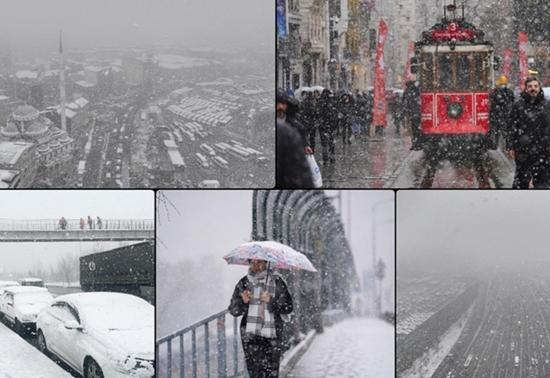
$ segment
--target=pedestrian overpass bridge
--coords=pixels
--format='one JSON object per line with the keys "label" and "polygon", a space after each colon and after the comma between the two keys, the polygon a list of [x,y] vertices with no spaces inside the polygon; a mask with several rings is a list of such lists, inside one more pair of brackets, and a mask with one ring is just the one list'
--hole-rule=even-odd
{"label": "pedestrian overpass bridge", "polygon": [[40,219],[30,220],[8,219],[0,219],[0,242],[75,242],[88,241],[92,242],[101,241],[126,241],[149,240],[154,238],[154,221],[151,219],[102,219],[99,223],[95,220],[89,223],[86,221],[81,223],[80,219],[66,219],[66,224],[62,226],[59,219]]}

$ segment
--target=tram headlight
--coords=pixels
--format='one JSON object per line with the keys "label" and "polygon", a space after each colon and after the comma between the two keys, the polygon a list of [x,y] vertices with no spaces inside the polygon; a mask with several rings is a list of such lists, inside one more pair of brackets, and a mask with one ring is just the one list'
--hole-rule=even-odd
{"label": "tram headlight", "polygon": [[447,112],[448,116],[455,119],[459,118],[463,111],[462,105],[458,103],[454,102],[447,105]]}

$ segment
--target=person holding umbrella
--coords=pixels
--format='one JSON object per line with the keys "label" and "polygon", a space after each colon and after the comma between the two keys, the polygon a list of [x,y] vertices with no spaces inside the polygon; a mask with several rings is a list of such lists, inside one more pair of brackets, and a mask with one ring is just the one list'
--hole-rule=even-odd
{"label": "person holding umbrella", "polygon": [[280,343],[284,325],[282,315],[290,314],[293,310],[292,299],[283,278],[275,272],[267,270],[267,262],[262,260],[250,260],[250,266],[248,274],[237,283],[229,307],[229,312],[236,317],[242,315],[240,330],[245,359],[250,378],[265,378],[278,377],[281,352]]}
{"label": "person holding umbrella", "polygon": [[283,318],[293,312],[293,301],[283,277],[273,271],[272,267],[286,269],[302,269],[315,272],[316,270],[305,256],[289,247],[272,241],[246,243],[236,248],[224,258],[229,264],[249,264],[248,274],[239,280],[234,290],[228,310],[235,317],[242,316],[240,330],[245,359],[250,378],[277,378],[279,374],[279,366],[282,352],[281,344],[284,326]]}

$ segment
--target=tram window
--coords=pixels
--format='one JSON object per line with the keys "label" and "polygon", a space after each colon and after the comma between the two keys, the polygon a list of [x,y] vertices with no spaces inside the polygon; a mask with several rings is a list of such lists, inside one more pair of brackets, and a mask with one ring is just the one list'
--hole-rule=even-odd
{"label": "tram window", "polygon": [[422,54],[421,61],[420,72],[421,76],[420,82],[421,88],[420,88],[422,92],[433,92],[433,77],[434,71],[433,62],[433,58],[432,54]]}
{"label": "tram window", "polygon": [[487,54],[474,54],[473,71],[473,76],[474,80],[473,85],[473,90],[480,91],[484,91],[488,90],[488,82],[489,82],[488,78],[489,72],[487,60],[488,59]]}
{"label": "tram window", "polygon": [[471,55],[466,55],[462,54],[457,56],[456,69],[457,69],[456,84],[456,88],[459,90],[465,90],[470,88],[470,73],[471,75],[470,68],[472,59]]}
{"label": "tram window", "polygon": [[438,82],[440,90],[449,90],[453,89],[453,78],[452,59],[452,55],[448,54],[449,55],[440,55],[438,58]]}

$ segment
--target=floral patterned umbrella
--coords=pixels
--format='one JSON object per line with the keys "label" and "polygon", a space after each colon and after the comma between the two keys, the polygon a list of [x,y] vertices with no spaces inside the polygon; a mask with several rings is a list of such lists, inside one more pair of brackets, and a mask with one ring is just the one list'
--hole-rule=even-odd
{"label": "floral patterned umbrella", "polygon": [[286,245],[273,241],[252,241],[241,245],[235,248],[228,254],[223,257],[228,264],[249,265],[249,260],[263,260],[269,262],[271,267],[280,269],[297,270],[305,270],[313,272],[317,272],[307,257],[303,254]]}

